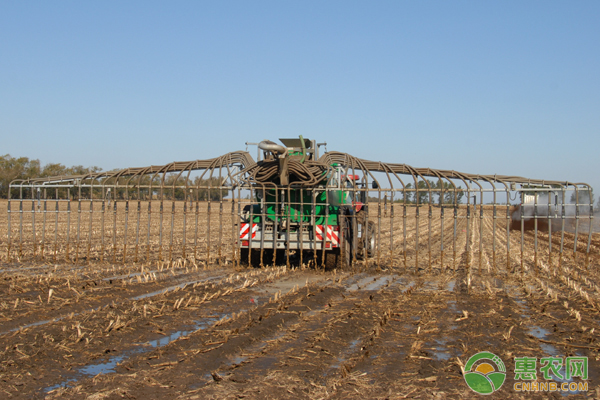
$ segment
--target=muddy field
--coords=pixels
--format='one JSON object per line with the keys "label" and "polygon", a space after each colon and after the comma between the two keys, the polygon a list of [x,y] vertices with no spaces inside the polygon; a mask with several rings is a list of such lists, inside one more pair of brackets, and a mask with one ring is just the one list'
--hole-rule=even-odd
{"label": "muddy field", "polygon": [[[578,238],[577,253],[573,253],[574,235],[565,232],[565,251],[559,256],[559,235],[540,232],[536,235],[526,231],[521,252],[521,233],[493,229],[494,219],[459,220],[457,237],[450,234],[455,227],[435,216],[431,219],[388,220],[382,227],[379,258],[346,270],[325,271],[312,266],[298,265],[245,268],[218,257],[218,243],[199,242],[197,259],[189,255],[176,261],[134,260],[117,263],[70,258],[4,259],[0,267],[0,397],[5,398],[141,399],[152,398],[195,399],[249,398],[266,399],[291,398],[322,399],[331,398],[479,398],[464,382],[463,369],[469,357],[480,351],[492,351],[506,363],[507,380],[493,398],[600,398],[600,366],[600,234],[593,235],[590,256],[586,257],[587,236]],[[515,357],[588,356],[588,390],[575,393],[515,392]],[[214,256],[203,259],[202,249],[208,247]],[[2,250],[5,254],[7,232],[2,232]],[[235,232],[228,220],[222,226]],[[538,381],[543,382],[538,363]]]}

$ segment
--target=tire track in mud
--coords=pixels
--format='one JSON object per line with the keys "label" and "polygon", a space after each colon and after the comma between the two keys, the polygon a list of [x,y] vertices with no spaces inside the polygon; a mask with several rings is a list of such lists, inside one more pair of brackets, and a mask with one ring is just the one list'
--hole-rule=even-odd
{"label": "tire track in mud", "polygon": [[[0,347],[8,346],[2,354],[5,361],[1,364],[3,377],[8,382],[18,381],[19,371],[34,370],[37,365],[48,365],[35,391],[71,378],[64,379],[59,376],[77,376],[93,359],[101,371],[104,359],[126,358],[133,354],[142,353],[158,348],[179,337],[204,329],[226,317],[230,318],[243,311],[254,308],[258,302],[263,302],[270,294],[268,287],[272,281],[281,281],[291,272],[298,273],[282,267],[236,273],[215,283],[208,282],[192,284],[161,295],[126,301],[120,304],[113,303],[97,310],[48,324],[42,330],[34,327],[0,337]],[[311,280],[325,280],[325,275],[307,276]],[[16,341],[24,344],[16,346],[10,344]]]}
{"label": "tire track in mud", "polygon": [[[451,330],[456,328],[455,319],[461,314],[456,308],[456,294],[446,291],[442,281],[439,288],[424,287],[424,282],[429,280],[432,276],[422,276],[405,294],[400,300],[392,303],[388,325],[384,327],[381,334],[369,348],[369,357],[362,357],[352,372],[358,376],[369,376],[368,383],[379,389],[373,393],[390,391],[400,396],[412,394],[411,382],[420,382],[419,394],[433,397],[443,390],[436,390],[436,381],[443,379],[440,375],[447,368],[456,368],[450,360],[455,351],[447,345],[448,341],[447,332],[452,331],[454,336],[459,333]],[[338,398],[353,397],[352,387],[347,385],[345,390],[341,389]],[[460,370],[458,370],[459,375],[451,377],[455,379],[460,378]]]}
{"label": "tire track in mud", "polygon": [[[425,275],[401,288],[392,287],[374,294],[372,299],[357,302],[360,306],[344,312],[354,312],[351,318],[339,320],[333,317],[324,322],[324,326],[304,338],[304,346],[292,346],[292,350],[282,353],[289,356],[287,361],[268,367],[265,374],[244,378],[241,372],[245,369],[250,371],[257,361],[232,368],[217,376],[223,378],[204,387],[189,391],[179,397],[188,399],[244,397],[261,398],[279,398],[292,396],[296,398],[361,398],[380,397],[393,394],[397,397],[413,394],[428,397],[468,397],[472,392],[464,385],[461,370],[467,358],[479,351],[492,350],[500,354],[506,362],[508,374],[514,373],[514,356],[537,356],[538,342],[520,323],[524,320],[518,303],[512,300],[508,293],[499,292],[487,293],[474,286],[470,294],[435,290],[426,284],[440,277]],[[516,397],[507,386],[500,394],[505,398]],[[267,358],[274,351],[269,349],[263,357]],[[362,323],[351,324],[354,318]],[[364,314],[356,313],[358,307]]]}
{"label": "tire track in mud", "polygon": [[[326,387],[329,380],[335,379],[351,370],[355,353],[363,351],[370,339],[379,332],[389,312],[384,311],[382,316],[380,303],[377,298],[391,286],[395,286],[388,275],[374,281],[369,285],[365,281],[364,292],[358,289],[349,291],[343,287],[340,295],[319,312],[291,327],[292,334],[289,341],[284,336],[272,347],[264,350],[261,358],[239,368],[231,368],[234,376],[227,381],[244,384],[263,377],[269,370],[269,364],[260,366],[264,360],[271,360],[272,370],[290,371],[294,378],[302,381],[315,388]],[[210,395],[220,397],[219,388],[213,384],[198,392],[202,398]],[[376,293],[369,292],[373,285],[383,285]],[[261,389],[257,386],[242,390],[250,392]],[[371,276],[364,279],[371,281]],[[239,376],[243,377],[240,383]]]}
{"label": "tire track in mud", "polygon": [[[345,371],[348,366],[344,364],[345,356],[352,355],[352,349],[356,348],[361,332],[368,332],[367,322],[359,317],[366,313],[369,320],[371,316],[367,311],[367,303],[373,303],[372,295],[359,289],[348,292],[346,285],[326,306],[317,310],[312,310],[295,323],[290,325],[285,332],[275,332],[275,339],[267,340],[261,347],[260,352],[244,356],[249,357],[246,361],[228,366],[220,371],[231,384],[249,392],[256,390],[247,386],[275,371],[284,370],[294,370],[296,378],[308,382],[316,387],[333,375],[337,375],[340,370]],[[383,285],[381,291],[393,283],[390,276],[385,276],[365,286],[366,291],[374,285]],[[202,398],[212,394],[219,397],[218,393],[213,393],[218,387],[208,385],[198,390]],[[368,275],[364,280],[373,281]],[[244,350],[243,355],[249,350],[259,350],[257,349]]]}
{"label": "tire track in mud", "polygon": [[[188,387],[185,391],[177,390],[176,396],[183,398],[222,398],[235,396],[316,398],[323,395],[330,398],[357,398],[354,388],[361,388],[361,396],[386,394],[390,389],[399,394],[417,391],[431,395],[465,395],[468,389],[457,384],[462,378],[460,371],[460,357],[466,362],[465,353],[482,346],[478,340],[471,341],[473,334],[463,327],[453,329],[458,325],[472,322],[476,330],[481,331],[480,325],[487,324],[496,311],[485,310],[485,303],[496,305],[498,301],[443,290],[444,280],[437,289],[424,284],[441,278],[422,275],[414,282],[393,283],[374,292],[360,294],[360,298],[350,297],[346,289],[329,284],[313,291],[315,295],[303,297],[319,304],[327,303],[325,308],[311,307],[310,315],[296,316],[299,310],[293,308],[305,288],[283,297],[269,309],[279,311],[265,317],[265,309],[254,315],[253,320],[269,326],[266,333],[255,329],[247,335],[234,323],[247,320],[245,314],[229,324],[223,324],[220,331],[208,336],[213,349],[203,354],[202,362],[190,360],[193,366],[185,366],[187,359],[183,361],[173,354],[162,357],[155,370],[131,368],[130,374],[135,374],[135,379],[122,377],[114,381],[108,376],[98,377],[97,383],[84,382],[83,392],[89,392],[97,389],[112,390],[117,386],[125,393],[132,393],[133,382],[151,382],[135,388],[136,394],[143,396],[146,390],[167,394],[177,388]],[[199,351],[187,340],[182,342],[178,355]],[[504,324],[506,330],[519,322],[514,318]],[[161,373],[168,371],[169,379],[159,377],[159,368]],[[510,318],[513,307],[504,307]],[[481,315],[485,322],[476,321]],[[204,357],[214,352],[209,360]],[[348,287],[348,280],[341,283]],[[452,330],[452,338],[446,335]]]}
{"label": "tire track in mud", "polygon": [[[540,357],[540,350],[546,350],[539,340],[540,333],[545,331],[537,325],[540,321],[535,311],[544,313],[543,302],[541,307],[529,308],[526,298],[515,294],[514,290],[489,290],[485,285],[473,285],[468,293],[438,291],[425,295],[427,289],[415,291],[411,298],[410,310],[398,313],[392,312],[392,322],[402,326],[390,327],[382,336],[378,351],[371,347],[371,356],[376,359],[363,362],[362,367],[354,371],[359,376],[365,374],[371,378],[363,380],[364,390],[367,384],[378,386],[379,390],[371,389],[373,395],[396,393],[400,397],[413,393],[430,397],[448,396],[454,398],[469,397],[473,393],[464,385],[461,369],[468,358],[479,351],[492,351],[501,356],[507,367],[507,375],[514,374],[514,356]],[[360,398],[353,391],[356,383],[351,383],[339,398]],[[498,394],[505,398],[520,397],[507,386]],[[597,351],[586,354],[597,359]],[[407,323],[408,318],[413,319],[412,324]],[[532,397],[545,398],[544,394]],[[567,350],[562,355],[573,354]],[[390,348],[397,350],[390,353]],[[553,356],[561,353],[555,352]]]}
{"label": "tire track in mud", "polygon": [[[349,294],[344,286],[352,282],[353,276],[346,278],[338,278],[337,283],[331,282],[324,285],[315,284],[299,289],[292,290],[286,295],[279,297],[276,301],[239,314],[229,320],[217,322],[213,327],[188,336],[185,341],[179,340],[169,345],[171,358],[162,355],[159,367],[184,368],[175,375],[181,379],[186,379],[196,383],[203,383],[206,379],[198,376],[198,369],[203,370],[204,375],[216,370],[224,359],[235,357],[240,353],[240,349],[250,349],[263,339],[281,341],[280,335],[288,326],[293,325],[299,321],[319,319],[325,314],[336,316],[335,312],[329,311],[335,309],[336,299],[354,296]],[[355,284],[368,287],[387,284],[387,279],[371,282],[372,278],[368,276]],[[188,362],[180,364],[178,358],[190,351],[194,353],[190,362],[194,367],[186,372]],[[136,362],[131,365],[124,365],[126,369],[146,368],[146,362]],[[340,279],[344,279],[344,285],[340,284]],[[357,290],[363,297],[368,296]]]}
{"label": "tire track in mud", "polygon": [[[413,274],[403,271],[402,260],[383,271],[361,267],[346,272],[299,270],[269,276],[275,269],[234,271],[208,283],[176,288],[171,292],[137,300],[129,298],[102,309],[42,327],[11,333],[11,339],[0,337],[1,368],[4,395],[43,396],[43,389],[72,379],[69,389],[57,388],[47,395],[51,398],[123,397],[139,398],[158,397],[192,399],[245,397],[250,398],[396,398],[419,396],[426,398],[464,398],[472,395],[462,379],[461,368],[470,356],[481,350],[497,351],[507,366],[509,376],[514,373],[514,357],[552,355],[587,355],[590,360],[590,382],[598,382],[599,352],[596,324],[599,315],[585,300],[580,289],[595,290],[596,275],[592,269],[588,275],[573,261],[563,261],[563,269],[544,262],[534,270],[530,235],[523,257],[527,270],[515,273],[504,271],[506,247],[497,247],[498,268],[489,268],[492,240],[506,240],[506,229],[497,229],[497,238],[491,238],[491,219],[485,217],[483,238],[476,220],[469,228],[469,247],[464,233],[457,236],[457,268],[455,273],[434,269]],[[520,231],[511,236],[510,263],[520,265]],[[440,224],[432,224],[433,255],[439,260]],[[154,282],[137,282],[136,276],[127,286],[145,294]],[[444,243],[451,243],[453,224],[444,222]],[[234,275],[249,272],[262,273],[260,282],[253,283],[258,276],[236,279]],[[21,302],[30,299],[15,291],[11,296],[22,297],[14,314],[30,306]],[[483,242],[483,268],[477,268],[479,242]],[[212,268],[198,272],[217,276],[228,269]],[[501,398],[514,398],[516,394],[503,386]],[[99,291],[105,300],[119,291]],[[179,278],[166,276],[161,288]],[[38,347],[34,348],[22,344],[33,338]],[[427,247],[427,229],[419,231]],[[91,371],[104,373],[93,379]],[[314,280],[305,287],[305,277]],[[530,393],[529,398],[545,397]]]}
{"label": "tire track in mud", "polygon": [[146,296],[173,290],[186,284],[193,284],[199,281],[219,279],[225,277],[227,271],[223,270],[219,276],[208,270],[198,270],[193,268],[177,271],[173,269],[146,271],[142,267],[141,271],[122,276],[91,280],[83,280],[64,278],[38,277],[36,282],[31,282],[26,286],[19,286],[12,292],[18,292],[3,297],[2,301],[3,309],[0,313],[3,324],[0,336],[17,330],[46,324],[56,320],[61,320],[73,314],[81,315],[114,303],[118,304],[134,299],[139,296]]}
{"label": "tire track in mud", "polygon": [[115,275],[109,267],[101,274],[107,277],[92,279],[88,275],[85,279],[61,276],[58,271],[49,276],[37,276],[27,281],[27,285],[19,286],[16,282],[11,283],[13,293],[3,297],[1,305],[3,310],[0,314],[3,321],[3,329],[0,336],[18,329],[41,325],[64,318],[74,313],[83,314],[110,304],[131,300],[139,296],[149,296],[176,289],[181,286],[204,280],[214,280],[236,272],[232,268],[226,269],[221,268],[218,276],[209,269],[199,269],[197,265],[182,263],[174,263],[171,267],[160,266],[154,270],[149,270],[143,265],[125,275]]}
{"label": "tire track in mud", "polygon": [[[200,269],[195,262],[179,261],[171,264],[167,263],[157,263],[156,268],[146,264],[138,264],[134,266],[96,265],[92,267],[88,265],[50,265],[35,267],[16,268],[0,271],[0,275],[3,279],[0,283],[0,288],[6,290],[6,299],[25,293],[23,297],[30,296],[29,300],[38,300],[30,295],[41,287],[46,289],[51,288],[57,289],[62,286],[70,288],[71,284],[80,291],[99,286],[121,282],[130,283],[141,283],[142,277],[144,282],[161,280],[161,278],[168,280],[173,276],[196,272]],[[41,274],[25,274],[35,269],[48,270]]]}

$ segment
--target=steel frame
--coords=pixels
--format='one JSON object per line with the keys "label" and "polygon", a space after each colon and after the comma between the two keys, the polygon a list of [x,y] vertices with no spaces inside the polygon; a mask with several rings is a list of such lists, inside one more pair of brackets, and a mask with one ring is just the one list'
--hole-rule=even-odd
{"label": "steel frame", "polygon": [[[273,190],[278,194],[298,189],[311,191],[313,210],[318,192],[328,188],[316,188],[300,181],[284,186],[256,181],[254,173],[262,167],[246,151],[227,153],[218,158],[89,174],[13,181],[9,189],[5,262],[34,259],[75,262],[109,262],[113,263],[171,261],[179,258],[199,260],[207,264],[240,263],[240,221],[244,205],[251,204],[257,193]],[[525,244],[533,241],[535,266],[546,254],[549,265],[556,254],[560,264],[568,243],[573,242],[572,253],[578,253],[579,236],[587,234],[586,267],[592,238],[594,213],[590,186],[584,183],[561,182],[500,175],[480,175],[364,160],[344,153],[327,152],[314,163],[330,173],[334,164],[340,165],[350,174],[360,176],[347,190],[353,194],[365,192],[370,211],[365,217],[376,224],[377,247],[375,257],[367,262],[418,270],[435,268],[456,270],[461,261],[469,268],[499,267],[498,259],[504,258],[506,270],[524,269]],[[277,259],[264,259],[263,249],[279,247],[276,239],[282,236],[276,223],[271,235],[260,234],[260,265],[274,263]],[[312,232],[297,237],[300,248],[324,249],[327,240],[317,244],[315,224],[311,222]],[[287,264],[298,244],[284,239]],[[457,260],[458,247],[466,248],[466,260]],[[316,265],[324,264],[315,251],[312,258]],[[547,236],[547,246],[541,249],[540,236]],[[515,245],[518,249],[520,263],[514,262]],[[302,244],[307,238],[313,242],[309,247]],[[476,205],[472,196],[479,196],[480,204]],[[300,263],[308,261],[300,251]],[[525,202],[526,195],[532,196],[533,202]],[[462,194],[467,203],[456,201]],[[490,231],[492,237],[484,237],[484,231]],[[490,261],[487,255],[490,246],[492,256]],[[273,240],[273,244],[265,245],[265,240]],[[290,214],[280,218],[290,221]],[[570,204],[570,194],[576,200]]]}

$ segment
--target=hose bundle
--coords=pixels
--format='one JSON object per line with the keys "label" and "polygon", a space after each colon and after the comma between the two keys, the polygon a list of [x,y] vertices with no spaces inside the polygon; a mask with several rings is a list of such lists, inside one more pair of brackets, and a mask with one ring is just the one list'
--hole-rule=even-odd
{"label": "hose bundle", "polygon": [[[299,184],[303,186],[315,186],[325,178],[328,166],[325,164],[315,161],[306,161],[303,163],[294,159],[290,159],[288,164],[289,180],[290,184]],[[271,183],[280,184],[279,175],[279,163],[276,158],[271,160],[264,160],[259,162],[253,166],[247,171],[252,179],[256,182],[264,184]]]}

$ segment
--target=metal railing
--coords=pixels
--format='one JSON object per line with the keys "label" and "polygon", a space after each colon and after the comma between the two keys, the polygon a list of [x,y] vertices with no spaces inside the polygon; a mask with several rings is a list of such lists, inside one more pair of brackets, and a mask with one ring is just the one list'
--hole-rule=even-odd
{"label": "metal railing", "polygon": [[[244,218],[252,220],[256,212],[251,205],[264,201],[270,191],[275,212],[271,217],[280,222],[267,228],[266,207],[258,208],[260,231],[272,230],[273,250],[278,248],[277,238],[283,238],[283,259],[274,252],[264,255],[266,235],[260,235],[260,264],[295,261],[324,265],[316,250],[323,249],[327,240],[319,237],[314,219],[317,205],[324,206],[325,221],[332,206],[316,202],[319,194],[342,189],[355,210],[343,216],[354,225],[358,217],[375,223],[376,247],[373,256],[359,262],[410,270],[456,270],[460,268],[503,268],[510,271],[537,268],[539,264],[560,265],[567,253],[586,255],[586,267],[592,245],[594,226],[594,212],[590,186],[582,183],[535,180],[518,177],[479,175],[363,160],[347,154],[333,152],[325,153],[318,161],[327,175],[335,169],[356,177],[337,188],[327,187],[326,175],[318,186],[308,186],[298,180],[285,186],[253,180],[262,162],[257,163],[245,152],[234,152],[218,158],[76,176],[24,180],[11,182],[6,207],[6,231],[2,233],[2,259],[6,262],[41,260],[51,261],[116,263],[170,261],[181,258],[207,264],[240,263],[240,228]],[[313,218],[298,220],[294,229],[307,233],[297,235],[301,248],[309,248],[308,253],[293,247],[283,234],[294,222],[293,209],[303,210]],[[357,243],[352,243],[352,260],[357,261]],[[355,213],[359,202],[369,212]],[[306,238],[312,242],[310,246],[303,246]],[[356,240],[367,240],[365,235]]]}

